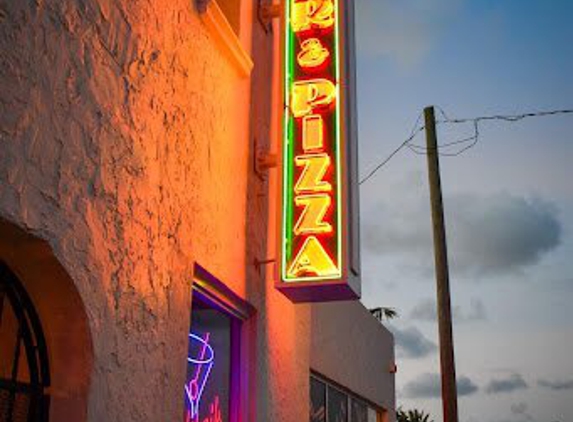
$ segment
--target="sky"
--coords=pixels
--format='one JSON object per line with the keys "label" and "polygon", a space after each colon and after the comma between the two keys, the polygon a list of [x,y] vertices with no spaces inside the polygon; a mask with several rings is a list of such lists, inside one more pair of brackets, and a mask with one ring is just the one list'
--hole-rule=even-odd
{"label": "sky", "polygon": [[[573,114],[525,119],[518,122],[487,121],[480,124],[480,135],[474,147],[455,157],[440,157],[450,269],[460,422],[573,422],[573,121]],[[425,106],[438,105],[451,119],[573,108],[573,0],[356,0],[357,64],[360,169],[363,177],[407,138]],[[396,307],[400,317],[387,324],[394,333],[397,353],[397,402],[407,409],[414,407],[428,411],[436,422],[442,421],[440,395],[432,237],[425,157],[403,148],[372,178],[361,185],[361,209],[363,301],[370,308],[381,306]],[[443,144],[472,136],[472,125],[438,125],[438,141]],[[424,145],[422,132],[413,142]],[[457,152],[455,145],[444,152]]]}

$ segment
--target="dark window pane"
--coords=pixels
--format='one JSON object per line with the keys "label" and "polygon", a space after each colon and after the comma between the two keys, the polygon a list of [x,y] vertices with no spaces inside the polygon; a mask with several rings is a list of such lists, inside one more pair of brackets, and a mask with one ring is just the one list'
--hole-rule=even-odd
{"label": "dark window pane", "polygon": [[187,377],[185,388],[185,397],[186,409],[185,422],[191,422],[209,420],[229,422],[229,411],[231,364],[231,321],[229,317],[217,310],[210,308],[199,301],[193,301],[191,324],[191,331],[189,335],[189,345]]}
{"label": "dark window pane", "polygon": [[348,422],[348,396],[342,392],[334,388],[329,386],[328,389],[328,415],[327,422]]}
{"label": "dark window pane", "polygon": [[322,382],[316,379],[311,377],[310,382],[310,422],[326,422],[326,385]]}
{"label": "dark window pane", "polygon": [[361,401],[353,398],[351,401],[351,417],[350,422],[368,422],[368,406]]}
{"label": "dark window pane", "polygon": [[378,413],[375,409],[371,408],[368,408],[368,422],[377,422],[378,420]]}

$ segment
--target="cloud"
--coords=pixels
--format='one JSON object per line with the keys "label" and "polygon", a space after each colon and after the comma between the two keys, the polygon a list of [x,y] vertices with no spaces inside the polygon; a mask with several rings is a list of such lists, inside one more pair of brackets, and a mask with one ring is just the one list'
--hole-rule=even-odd
{"label": "cloud", "polygon": [[[481,300],[475,298],[471,300],[469,309],[465,312],[460,305],[455,305],[452,312],[453,314],[453,319],[457,322],[468,322],[482,320],[486,320],[486,312],[484,304]],[[422,321],[437,321],[436,301],[432,299],[424,299],[413,307],[410,313],[410,318]]]}
{"label": "cloud", "polygon": [[554,380],[552,381],[550,380],[541,379],[537,381],[539,386],[545,388],[555,391],[560,391],[569,390],[573,389],[573,379],[563,380]]}
{"label": "cloud", "polygon": [[[533,417],[529,414],[520,415],[512,414],[513,415],[509,418],[505,419],[499,419],[494,422],[530,422],[534,421]],[[556,422],[558,421],[553,421]]]}
{"label": "cloud", "polygon": [[406,358],[422,358],[434,353],[437,349],[436,344],[429,340],[415,327],[411,327],[404,329],[399,329],[392,326],[392,329],[396,343],[397,353],[398,356]]}
{"label": "cloud", "polygon": [[[481,300],[475,298],[470,301],[470,308],[467,313],[464,314],[458,306],[454,307],[454,319],[467,322],[470,321],[479,321],[487,319],[487,314],[485,306]],[[459,314],[456,318],[456,309],[459,309]]]}
{"label": "cloud", "polygon": [[[423,373],[415,379],[405,384],[403,390],[403,394],[408,398],[439,398],[441,395],[441,380],[439,374],[433,373]],[[457,378],[457,387],[458,397],[467,396],[476,393],[479,389],[477,385],[469,378],[465,376],[461,376]]]}
{"label": "cloud", "polygon": [[478,391],[478,387],[472,380],[467,377],[463,376],[462,376],[458,378],[457,379],[457,392],[459,396],[465,396],[470,395]]}
{"label": "cloud", "polygon": [[412,309],[410,313],[410,318],[415,320],[430,321],[437,321],[437,314],[436,301],[432,299],[425,299],[415,305]]}
{"label": "cloud", "polygon": [[486,392],[490,394],[503,393],[507,393],[528,388],[529,386],[520,374],[515,373],[503,378],[495,379],[490,381],[486,387]]}
{"label": "cloud", "polygon": [[532,422],[535,420],[528,410],[529,410],[528,405],[524,402],[517,403],[513,403],[510,408],[511,412],[510,417],[503,419],[497,420],[497,422]]}
{"label": "cloud", "polygon": [[482,199],[471,196],[460,196],[453,198],[452,205],[455,217],[451,228],[453,232],[453,251],[459,250],[459,254],[453,253],[454,264],[460,269],[472,272],[500,273],[509,272],[537,263],[545,253],[554,249],[561,243],[562,227],[557,217],[556,209],[552,204],[538,199],[530,200],[505,194]]}
{"label": "cloud", "polygon": [[405,384],[403,391],[404,395],[409,398],[438,398],[441,394],[441,384],[439,374],[432,374],[426,373],[419,376],[415,379]]}
{"label": "cloud", "polygon": [[[537,263],[547,254],[560,245],[563,229],[554,204],[538,199],[528,199],[507,194],[501,194],[485,197],[467,194],[463,195],[457,194],[445,199],[448,248],[451,270],[457,275],[472,277],[513,274]],[[363,234],[365,251],[379,255],[396,256],[409,266],[414,266],[425,275],[432,274],[433,263],[432,258],[433,251],[429,205],[425,202],[405,202],[398,204],[384,204],[371,213],[367,214]]]}
{"label": "cloud", "polygon": [[532,421],[534,420],[533,416],[529,413],[528,409],[528,405],[524,402],[518,402],[520,403],[515,403],[511,405],[511,413],[516,416],[517,416],[519,421]]}
{"label": "cloud", "polygon": [[526,413],[528,409],[528,407],[526,403],[524,402],[518,402],[520,403],[515,403],[511,405],[511,412],[514,414],[518,415],[522,415]]}
{"label": "cloud", "polygon": [[418,63],[427,56],[438,41],[442,32],[454,18],[462,2],[461,0],[439,0],[429,1],[407,0],[396,1],[392,0],[362,0],[356,3],[356,12],[358,48],[365,54],[372,56],[388,56],[404,67],[410,67]]}
{"label": "cloud", "polygon": [[517,403],[513,403],[510,408],[511,412],[511,416],[509,418],[505,419],[498,420],[497,422],[531,422],[535,420],[533,416],[529,413],[529,409],[528,405],[524,402]]}

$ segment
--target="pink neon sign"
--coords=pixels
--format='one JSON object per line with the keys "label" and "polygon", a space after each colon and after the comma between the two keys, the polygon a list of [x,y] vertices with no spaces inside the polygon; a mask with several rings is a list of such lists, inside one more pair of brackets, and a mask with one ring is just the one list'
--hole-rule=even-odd
{"label": "pink neon sign", "polygon": [[185,386],[185,394],[187,401],[189,407],[186,412],[185,422],[223,422],[219,396],[215,396],[213,402],[209,403],[208,407],[208,415],[200,419],[199,412],[201,404],[201,400],[212,371],[215,361],[215,354],[213,349],[209,343],[210,337],[210,333],[206,333],[204,338],[190,332],[189,337],[190,342],[199,346],[197,356],[188,356],[187,360],[192,367],[192,375]]}

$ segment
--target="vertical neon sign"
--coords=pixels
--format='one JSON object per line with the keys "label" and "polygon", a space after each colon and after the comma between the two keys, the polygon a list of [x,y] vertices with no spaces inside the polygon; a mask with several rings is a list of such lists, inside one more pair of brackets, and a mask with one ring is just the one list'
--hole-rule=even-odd
{"label": "vertical neon sign", "polygon": [[349,282],[348,170],[346,165],[348,156],[346,123],[347,117],[347,88],[345,68],[344,15],[348,0],[284,0],[284,23],[283,92],[284,104],[283,137],[282,212],[280,279],[277,287],[294,301],[313,301],[356,298],[358,289]]}

